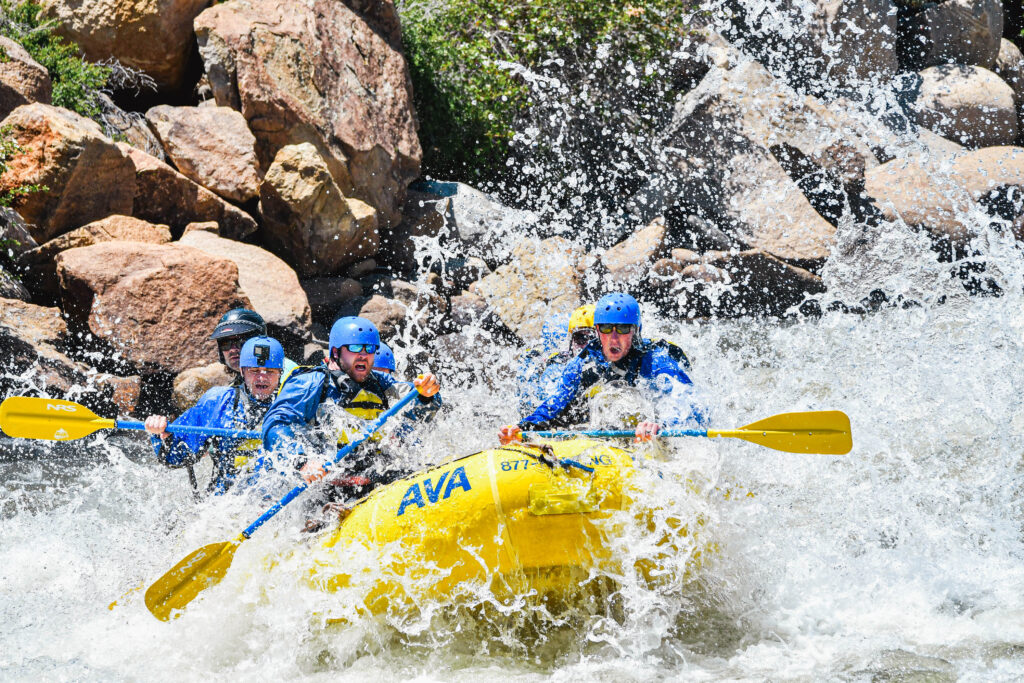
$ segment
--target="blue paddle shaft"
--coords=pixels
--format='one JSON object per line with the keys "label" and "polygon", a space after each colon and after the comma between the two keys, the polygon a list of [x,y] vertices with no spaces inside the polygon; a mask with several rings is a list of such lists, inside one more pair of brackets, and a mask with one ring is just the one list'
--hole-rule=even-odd
{"label": "blue paddle shaft", "polygon": [[[414,387],[392,407],[366,426],[361,434],[344,448],[338,451],[334,458],[324,465],[324,469],[329,470],[380,429],[386,421],[399,412],[419,395]],[[308,484],[302,483],[294,488],[243,531],[242,535],[246,538],[250,538],[255,531],[275,515],[284,507],[308,488]]]}
{"label": "blue paddle shaft", "polygon": [[[635,437],[635,430],[593,430],[591,431],[537,431],[523,432],[524,435],[546,438],[567,438],[581,436],[610,438],[615,437]],[[707,437],[707,430],[662,429],[658,432],[657,437]]]}
{"label": "blue paddle shaft", "polygon": [[[165,431],[174,434],[201,434],[211,436],[233,437],[247,439],[261,439],[261,432],[252,430],[240,430],[201,426],[192,426],[168,424]],[[119,429],[145,430],[144,423],[136,421],[115,420],[115,427]]]}

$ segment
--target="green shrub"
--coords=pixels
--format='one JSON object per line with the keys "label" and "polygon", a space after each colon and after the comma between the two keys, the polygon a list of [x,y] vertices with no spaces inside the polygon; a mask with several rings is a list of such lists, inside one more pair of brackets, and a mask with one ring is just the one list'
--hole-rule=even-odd
{"label": "green shrub", "polygon": [[[537,94],[546,90],[545,97],[580,106],[552,114],[557,118],[586,114],[586,124],[605,128],[607,121],[622,119],[624,105],[633,119],[644,114],[635,110],[655,101],[664,108],[665,89],[644,93],[644,84],[651,80],[652,67],[689,33],[693,8],[678,0],[425,0],[398,0],[424,151],[424,173],[473,181],[501,176],[510,156],[510,145],[529,128],[538,130]],[[630,68],[640,75],[629,87],[634,97],[629,103],[612,93],[627,80],[624,70]],[[526,144],[536,150],[550,144],[541,124],[541,135],[530,135]]]}
{"label": "green shrub", "polygon": [[54,105],[70,109],[95,120],[100,120],[101,114],[98,96],[110,77],[111,69],[106,65],[90,63],[82,58],[81,51],[76,45],[53,33],[52,24],[41,20],[39,15],[41,6],[31,0],[15,3],[10,0],[0,0],[0,33],[21,44],[33,58],[48,70],[52,83],[52,101]]}

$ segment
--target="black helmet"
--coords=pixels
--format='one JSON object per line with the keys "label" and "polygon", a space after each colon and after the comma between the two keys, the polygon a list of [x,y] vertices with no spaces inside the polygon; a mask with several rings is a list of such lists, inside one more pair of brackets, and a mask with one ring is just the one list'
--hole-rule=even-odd
{"label": "black helmet", "polygon": [[237,308],[231,310],[222,316],[210,337],[213,340],[243,335],[256,335],[267,336],[267,327],[263,318],[253,310],[242,308]]}

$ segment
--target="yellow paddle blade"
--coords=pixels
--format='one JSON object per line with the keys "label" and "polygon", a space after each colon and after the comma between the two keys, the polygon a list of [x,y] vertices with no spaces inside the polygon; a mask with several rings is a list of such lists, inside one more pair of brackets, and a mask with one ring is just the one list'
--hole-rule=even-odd
{"label": "yellow paddle blade", "polygon": [[10,437],[49,440],[72,440],[84,437],[100,429],[115,427],[115,420],[101,418],[80,404],[60,399],[15,396],[6,399],[0,406],[0,429]]}
{"label": "yellow paddle blade", "polygon": [[786,413],[773,416],[734,430],[708,430],[708,438],[721,437],[738,438],[780,451],[796,453],[846,454],[853,448],[849,419],[842,411],[812,411],[810,412]]}
{"label": "yellow paddle blade", "polygon": [[231,541],[209,544],[190,554],[150,586],[145,595],[145,604],[154,616],[163,621],[168,621],[176,610],[182,610],[204,590],[219,583],[230,567],[237,547],[245,540],[243,535]]}

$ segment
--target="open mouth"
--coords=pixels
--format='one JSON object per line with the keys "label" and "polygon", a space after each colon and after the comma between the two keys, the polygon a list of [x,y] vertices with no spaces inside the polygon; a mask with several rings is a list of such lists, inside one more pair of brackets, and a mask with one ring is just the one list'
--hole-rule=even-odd
{"label": "open mouth", "polygon": [[354,370],[361,373],[369,369],[369,365],[367,361],[357,360],[353,365]]}

